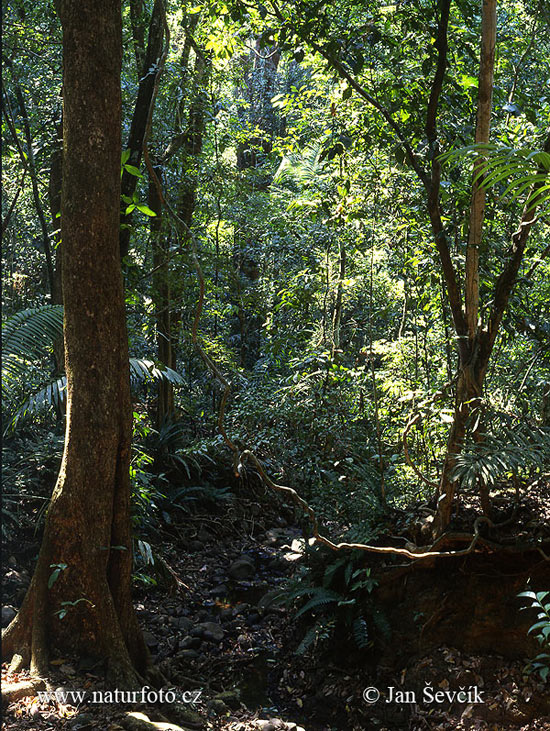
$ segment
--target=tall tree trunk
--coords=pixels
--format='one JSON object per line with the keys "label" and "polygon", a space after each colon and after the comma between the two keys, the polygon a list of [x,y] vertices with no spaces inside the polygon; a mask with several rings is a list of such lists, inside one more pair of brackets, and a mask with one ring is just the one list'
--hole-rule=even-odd
{"label": "tall tree trunk", "polygon": [[340,237],[339,244],[339,254],[338,281],[334,311],[333,316],[333,340],[332,357],[334,358],[336,352],[340,349],[341,339],[341,324],[343,308],[343,283],[346,273],[346,256],[345,241]]}
{"label": "tall tree trunk", "polygon": [[29,174],[31,182],[34,203],[42,234],[42,241],[45,257],[50,294],[54,294],[54,270],[48,228],[39,190],[38,173],[33,148],[33,142],[28,111],[23,93],[11,61],[3,55],[4,64],[11,70],[15,93],[19,106],[27,151],[26,156],[17,138],[17,131],[12,127],[13,121],[6,112],[5,116],[17,146],[23,158],[23,163],[28,165]]}
{"label": "tall tree trunk", "polygon": [[[147,47],[146,52],[143,46],[143,16],[138,14],[137,2],[132,3],[133,11],[133,23],[134,43],[137,59],[144,58],[143,66],[140,70],[139,86],[126,149],[130,150],[130,156],[128,162],[132,165],[139,168],[142,157],[144,140],[149,112],[153,97],[162,51],[164,33],[163,16],[164,11],[162,0],[155,0],[150,21]],[[126,214],[127,203],[123,200],[121,204],[120,217],[120,257],[127,256],[129,247],[131,232],[132,213]],[[127,198],[132,198],[136,188],[138,178],[124,169],[121,184],[121,194]]]}
{"label": "tall tree trunk", "polygon": [[57,8],[63,26],[64,74],[64,150],[62,201],[63,277],[68,404],[65,448],[61,468],[47,515],[43,539],[35,572],[19,613],[7,629],[3,638],[3,653],[18,656],[15,666],[30,661],[32,672],[47,673],[48,651],[53,646],[65,652],[85,653],[106,660],[109,682],[118,687],[136,686],[148,663],[148,652],[138,626],[130,595],[132,560],[129,465],[132,426],[126,325],[119,253],[119,232],[121,95],[120,82],[122,41],[120,3],[116,0],[59,0]]}
{"label": "tall tree trunk", "polygon": [[[453,474],[456,464],[456,458],[463,448],[468,419],[474,407],[479,407],[490,351],[480,352],[479,342],[483,335],[479,321],[479,257],[482,238],[485,203],[485,190],[481,185],[480,173],[486,160],[479,155],[474,164],[474,174],[470,215],[470,223],[466,254],[465,283],[465,322],[467,331],[464,335],[466,346],[459,351],[459,372],[457,382],[454,419],[447,445],[447,452],[442,472],[438,510],[434,524],[435,530],[440,533],[449,524],[456,487],[456,482]],[[496,35],[496,0],[483,0],[477,118],[475,142],[486,144],[489,140],[492,105]],[[484,514],[490,511],[490,503],[486,486],[482,485],[480,490]],[[474,438],[481,439],[477,429]]]}
{"label": "tall tree trunk", "polygon": [[[56,127],[56,143],[50,159],[50,169],[48,191],[49,207],[53,230],[52,236],[55,250],[54,260],[52,299],[53,304],[63,304],[62,278],[61,211],[62,170],[63,152],[63,136],[62,121]],[[56,376],[64,373],[65,366],[64,359],[64,346],[63,337],[54,339],[53,346]]]}
{"label": "tall tree trunk", "polygon": [[[168,240],[163,236],[162,227],[162,202],[156,182],[149,175],[148,205],[157,215],[150,219],[150,228],[153,252],[153,298],[156,316],[156,330],[157,352],[160,361],[165,367],[174,368],[172,342],[170,268],[167,261],[168,253]],[[166,379],[161,379],[158,384],[157,391],[156,425],[159,430],[166,419],[171,417],[174,411],[174,396],[172,384]],[[159,165],[155,169],[158,180],[162,185],[162,170]]]}

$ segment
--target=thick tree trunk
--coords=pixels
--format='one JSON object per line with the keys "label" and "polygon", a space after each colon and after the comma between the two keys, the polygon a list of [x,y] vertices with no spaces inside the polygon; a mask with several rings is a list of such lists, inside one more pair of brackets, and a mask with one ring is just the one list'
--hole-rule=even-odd
{"label": "thick tree trunk", "polygon": [[120,140],[121,118],[120,72],[121,64],[121,12],[118,0],[59,0],[58,9],[63,28],[64,68],[64,156],[62,199],[63,282],[68,403],[65,448],[61,467],[47,516],[43,540],[33,579],[18,615],[4,633],[3,653],[20,656],[17,664],[30,660],[33,672],[46,673],[49,648],[104,658],[110,681],[120,687],[135,685],[148,664],[148,653],[133,610],[130,593],[132,560],[129,465],[132,426],[126,325],[119,256]]}

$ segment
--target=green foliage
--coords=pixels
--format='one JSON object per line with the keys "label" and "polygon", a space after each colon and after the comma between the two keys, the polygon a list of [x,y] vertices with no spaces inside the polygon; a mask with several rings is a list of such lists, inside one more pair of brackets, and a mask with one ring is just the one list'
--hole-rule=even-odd
{"label": "green foliage", "polygon": [[306,616],[314,620],[313,626],[309,627],[296,650],[296,654],[304,654],[308,649],[323,646],[324,642],[334,639],[335,633],[342,631],[347,641],[352,641],[359,650],[367,649],[372,646],[376,635],[372,630],[372,626],[382,627],[385,634],[387,628],[380,621],[380,613],[374,605],[370,596],[378,584],[377,580],[372,577],[370,568],[356,568],[356,558],[347,556],[330,562],[325,568],[321,579],[315,567],[303,568],[274,601],[297,609],[295,619]]}
{"label": "green foliage", "polygon": [[[460,148],[444,154],[439,158],[444,162],[457,162],[471,158],[484,158],[474,178],[482,187],[488,189],[497,186],[504,189],[498,191],[500,199],[505,200],[509,195],[511,201],[516,200],[528,192],[525,202],[529,209],[542,205],[550,200],[550,185],[547,181],[547,174],[550,170],[550,154],[541,150],[533,150],[529,148],[516,148],[485,143],[480,143]],[[530,190],[535,184],[539,184],[535,192]]]}
{"label": "green foliage", "polygon": [[[483,440],[469,445],[456,459],[454,477],[459,480],[465,489],[472,490],[481,480],[490,488],[509,475],[517,476],[528,475],[535,470],[544,471],[550,464],[550,429],[521,422],[510,425],[501,425],[499,429],[483,435]],[[492,420],[492,427],[499,425],[495,414]]]}
{"label": "green foliage", "polygon": [[545,651],[537,655],[527,666],[528,672],[537,672],[542,679],[547,682],[550,672],[550,591],[536,592],[530,591],[525,591],[518,594],[518,598],[523,598],[531,600],[530,606],[521,609],[534,609],[537,613],[537,620],[530,628],[528,632],[536,637],[539,643]]}
{"label": "green foliage", "polygon": [[[436,15],[431,3],[319,3],[304,0],[278,5],[215,1],[192,8],[166,6],[173,39],[158,89],[149,141],[152,157],[160,161],[165,199],[189,223],[196,240],[206,291],[197,337],[233,387],[225,411],[225,428],[238,445],[256,450],[272,476],[299,489],[331,532],[352,541],[369,541],[388,528],[380,487],[384,480],[389,508],[428,498],[431,492],[404,460],[402,434],[411,415],[421,414],[407,441],[412,462],[432,481],[438,481],[454,407],[457,344],[426,204],[425,188],[412,170],[401,140],[407,140],[424,170],[429,171],[434,150],[426,138],[426,113],[437,62]],[[40,524],[59,460],[61,435],[52,436],[51,406],[61,422],[66,390],[64,377],[53,371],[52,344],[62,333],[62,307],[51,304],[51,287],[45,276],[46,242],[55,261],[59,210],[54,210],[55,156],[58,151],[62,66],[59,22],[52,5],[6,5],[6,54],[14,63],[5,80],[3,220],[7,218],[2,272],[5,301],[3,384],[7,474],[4,530],[11,531],[23,519]],[[134,213],[128,254],[124,259],[135,425],[131,470],[135,523],[144,531],[229,497],[224,476],[232,461],[215,426],[222,393],[199,358],[190,336],[200,292],[186,238],[176,231],[166,211],[155,217],[150,207],[147,171],[124,149],[120,171],[137,186],[122,202],[123,213]],[[437,115],[438,145],[443,150],[440,207],[453,265],[462,272],[468,234],[473,160],[485,158],[480,180],[487,192],[479,277],[483,303],[490,303],[495,282],[509,256],[509,242],[531,187],[549,167],[549,156],[539,149],[550,122],[547,63],[549,35],[540,32],[541,14],[532,3],[503,0],[498,11],[503,34],[498,59],[490,146],[473,146],[479,50],[479,10],[451,3],[448,59]],[[549,378],[550,267],[542,254],[548,244],[547,183],[536,194],[542,216],[532,231],[484,388],[483,442],[469,445],[457,460],[456,475],[466,489],[548,469],[548,439],[544,395]],[[138,79],[133,43],[125,43],[122,73],[125,148],[137,99]],[[329,583],[326,588],[343,598],[310,606],[300,618],[344,613],[354,592]],[[48,231],[45,243],[27,168],[33,153]],[[158,384],[175,403],[171,418],[159,424]],[[379,631],[374,609],[366,619],[369,635]],[[319,627],[309,636],[313,643],[332,630]],[[357,92],[358,84],[374,98],[375,106]],[[131,39],[132,27],[125,7],[125,33]],[[159,354],[169,338],[171,358]],[[32,140],[29,148],[23,125],[28,122]],[[361,622],[347,629],[361,637]],[[533,27],[534,49],[524,29]],[[487,307],[479,313],[485,327]]]}
{"label": "green foliage", "polygon": [[[3,325],[2,361],[3,377],[3,387],[10,412],[10,417],[7,421],[6,431],[14,431],[22,420],[38,413],[42,410],[54,407],[58,413],[64,412],[66,403],[66,377],[62,376],[54,379],[18,404],[13,399],[14,383],[27,376],[34,361],[45,358],[51,351],[53,341],[63,336],[63,307],[59,305],[44,305],[39,308],[31,308],[10,316]],[[182,376],[174,370],[165,366],[159,367],[150,359],[130,358],[130,377],[134,387],[153,382],[167,381],[176,386],[181,386],[184,382]]]}

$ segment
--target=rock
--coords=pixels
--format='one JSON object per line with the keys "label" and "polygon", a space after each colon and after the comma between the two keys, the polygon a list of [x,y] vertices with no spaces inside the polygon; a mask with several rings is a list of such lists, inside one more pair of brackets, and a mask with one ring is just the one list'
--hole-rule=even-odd
{"label": "rock", "polygon": [[180,649],[184,649],[197,648],[201,645],[201,641],[200,637],[196,636],[190,636],[188,635],[182,639],[179,645]]}
{"label": "rock", "polygon": [[251,607],[248,603],[244,602],[242,602],[235,607],[234,612],[235,616],[247,614],[246,613],[251,609]]}
{"label": "rock", "polygon": [[211,533],[203,527],[201,527],[197,536],[197,540],[201,542],[202,543],[208,543],[212,541],[213,537]]}
{"label": "rock", "polygon": [[128,712],[122,722],[123,727],[129,731],[185,731],[182,727],[174,723],[156,722],[151,720],[146,714],[139,712]]}
{"label": "rock", "polygon": [[143,637],[148,647],[152,647],[153,648],[158,646],[158,641],[153,634],[147,631],[143,631]]}
{"label": "rock", "polygon": [[269,572],[286,573],[289,567],[287,561],[283,558],[279,556],[275,556],[267,562],[267,568],[271,571]]}
{"label": "rock", "polygon": [[251,647],[252,646],[252,642],[250,639],[247,635],[242,634],[237,637],[237,641],[239,644],[243,649],[247,649]]}
{"label": "rock", "polygon": [[202,637],[204,633],[204,629],[199,625],[197,625],[192,628],[189,633],[191,637]]}
{"label": "rock", "polygon": [[197,626],[203,629],[203,633],[204,639],[213,642],[221,642],[225,636],[225,632],[223,628],[217,623],[213,622],[204,622]]}
{"label": "rock", "polygon": [[214,698],[207,703],[207,707],[210,711],[216,715],[226,715],[230,713],[230,709],[225,703],[224,701],[217,698]]}
{"label": "rock", "polygon": [[303,553],[285,552],[283,555],[285,561],[292,562],[296,562],[303,558]]}
{"label": "rock", "polygon": [[281,528],[274,528],[269,530],[265,534],[264,543],[269,546],[273,546],[284,541],[287,537],[285,530]]}
{"label": "rock", "polygon": [[71,719],[67,723],[67,728],[73,731],[87,731],[92,728],[93,728],[94,716],[90,714],[83,714],[79,713],[78,715]]}
{"label": "rock", "polygon": [[180,630],[184,632],[189,632],[193,626],[193,622],[190,618],[181,616],[173,619],[173,624]]}
{"label": "rock", "polygon": [[202,550],[203,549],[203,545],[200,541],[196,540],[192,540],[189,544],[189,550],[193,552],[197,552]]}
{"label": "rock", "polygon": [[[280,588],[276,588],[268,591],[260,598],[257,604],[258,608],[264,609],[272,606],[277,598],[281,597],[282,592]],[[278,601],[274,606],[279,606]]]}
{"label": "rock", "polygon": [[268,720],[260,719],[256,721],[256,727],[262,731],[276,731],[279,729],[283,729],[286,725],[279,719],[274,719]]}
{"label": "rock", "polygon": [[258,624],[260,617],[258,613],[251,613],[246,619],[246,625],[250,627],[250,626]]}
{"label": "rock", "polygon": [[239,693],[235,691],[225,691],[218,694],[214,698],[222,701],[231,709],[235,711],[240,709],[241,705],[239,695]]}
{"label": "rock", "polygon": [[17,614],[16,610],[10,606],[3,606],[1,612],[1,619],[2,627],[5,627],[10,624],[10,623]]}
{"label": "rock", "polygon": [[189,704],[181,703],[174,703],[176,704],[167,705],[163,708],[164,712],[171,718],[173,718],[180,724],[185,727],[185,731],[190,731],[190,729],[201,729],[205,727],[204,719],[196,712],[189,708]]}
{"label": "rock", "polygon": [[254,562],[248,556],[242,555],[233,562],[229,568],[228,573],[231,578],[238,581],[246,580],[252,578],[256,573]]}
{"label": "rock", "polygon": [[225,622],[230,621],[233,617],[233,609],[231,608],[225,608],[220,611],[219,615],[220,617],[220,621]]}
{"label": "rock", "polygon": [[200,656],[200,654],[197,650],[189,648],[190,649],[184,649],[179,651],[177,657],[179,660],[186,661],[194,660]]}
{"label": "rock", "polygon": [[209,595],[216,597],[222,598],[226,596],[227,596],[228,590],[226,585],[225,584],[221,584],[208,591]]}
{"label": "rock", "polygon": [[302,539],[296,539],[292,540],[290,547],[291,551],[294,553],[304,553],[305,551],[305,539],[301,538]]}

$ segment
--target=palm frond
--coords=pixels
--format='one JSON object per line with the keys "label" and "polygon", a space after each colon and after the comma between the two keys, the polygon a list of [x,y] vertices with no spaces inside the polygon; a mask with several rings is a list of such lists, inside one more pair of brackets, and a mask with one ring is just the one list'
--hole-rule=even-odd
{"label": "palm frond", "polygon": [[274,182],[281,185],[291,183],[301,186],[311,185],[320,180],[325,174],[323,165],[320,160],[321,150],[321,144],[317,142],[306,146],[302,152],[289,154],[283,158],[274,177]]}
{"label": "palm frond", "polygon": [[135,383],[140,383],[150,381],[167,381],[175,385],[184,385],[184,378],[176,371],[166,366],[158,366],[151,360],[133,358],[129,358],[130,368],[130,374],[131,380]]}
{"label": "palm frond", "polygon": [[22,375],[28,363],[44,356],[54,340],[63,335],[63,305],[44,305],[40,307],[27,309],[17,313],[7,319],[2,325],[3,377],[9,379]]}
{"label": "palm frond", "polygon": [[500,183],[509,181],[504,191],[500,197],[505,198],[510,195],[512,201],[517,199],[535,184],[539,187],[528,196],[526,203],[530,208],[550,201],[550,185],[545,184],[550,168],[550,154],[541,150],[533,150],[529,148],[515,148],[507,146],[501,146],[490,143],[478,143],[450,151],[440,156],[441,162],[452,162],[456,163],[471,157],[480,157],[484,158],[474,178],[484,188],[490,188]]}

